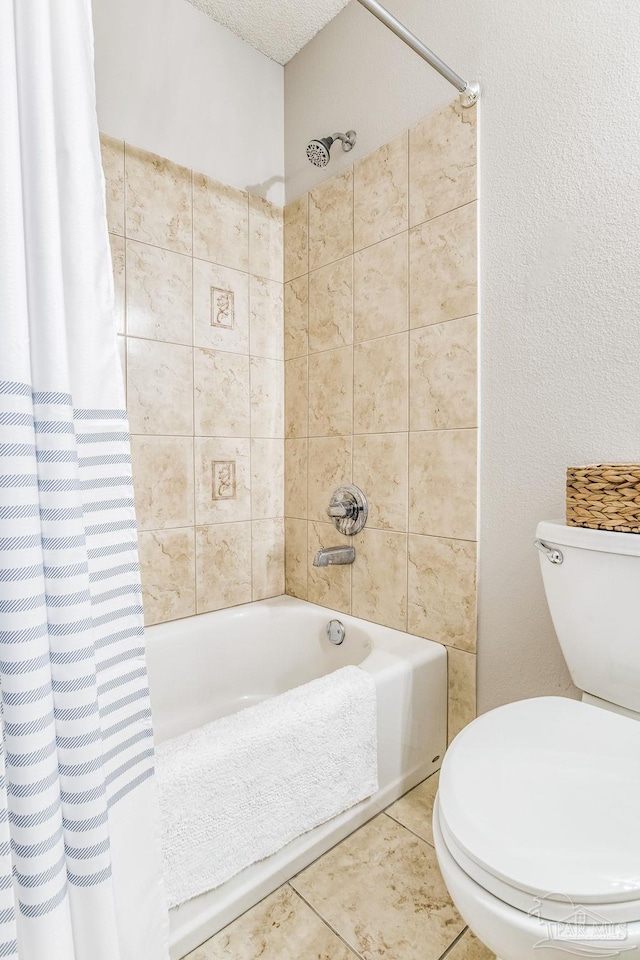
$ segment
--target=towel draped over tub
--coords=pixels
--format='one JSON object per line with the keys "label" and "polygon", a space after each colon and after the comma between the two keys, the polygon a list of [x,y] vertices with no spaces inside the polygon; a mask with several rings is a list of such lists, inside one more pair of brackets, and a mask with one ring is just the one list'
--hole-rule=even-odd
{"label": "towel draped over tub", "polygon": [[165,742],[157,747],[157,771],[163,827],[164,873],[171,908],[220,885],[253,863],[270,856],[297,837],[377,792],[377,735],[375,682],[368,672],[350,665],[331,674]]}

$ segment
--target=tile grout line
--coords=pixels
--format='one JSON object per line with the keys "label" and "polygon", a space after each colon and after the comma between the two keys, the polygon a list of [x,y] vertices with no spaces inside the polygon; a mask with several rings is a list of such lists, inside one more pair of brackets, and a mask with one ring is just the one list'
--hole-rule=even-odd
{"label": "tile grout line", "polygon": [[293,887],[289,881],[285,884],[290,888],[294,895],[311,910],[314,914],[323,924],[327,928],[343,943],[352,954],[360,960],[365,960],[362,956],[320,913],[303,895]]}
{"label": "tile grout line", "polygon": [[435,850],[435,844],[419,834],[404,823],[393,816],[387,811],[391,808],[388,807],[380,813],[388,818],[414,836]]}

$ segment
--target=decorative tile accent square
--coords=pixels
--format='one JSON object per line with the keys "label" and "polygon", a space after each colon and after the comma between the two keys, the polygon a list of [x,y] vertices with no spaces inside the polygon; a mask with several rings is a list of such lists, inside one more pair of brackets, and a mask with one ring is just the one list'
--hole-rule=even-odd
{"label": "decorative tile accent square", "polygon": [[219,500],[236,499],[236,466],[235,461],[212,461],[212,500]]}
{"label": "decorative tile accent square", "polygon": [[193,263],[194,341],[197,346],[233,353],[249,354],[249,276],[245,273],[226,267],[196,259]]}
{"label": "decorative tile accent square", "polygon": [[210,322],[212,326],[229,329],[233,329],[235,316],[234,313],[234,295],[233,291],[225,290],[215,287],[211,287],[211,318]]}
{"label": "decorative tile accent square", "polygon": [[251,519],[250,440],[245,438],[212,438],[196,437],[195,442],[196,524],[207,524],[225,522],[238,522]]}

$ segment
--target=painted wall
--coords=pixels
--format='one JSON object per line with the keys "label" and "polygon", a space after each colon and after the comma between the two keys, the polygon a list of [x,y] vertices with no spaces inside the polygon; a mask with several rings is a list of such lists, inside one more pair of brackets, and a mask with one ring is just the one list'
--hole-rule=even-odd
{"label": "painted wall", "polygon": [[[286,588],[290,595],[445,644],[449,653],[449,738],[475,716],[476,656],[477,323],[476,111],[464,112],[457,103],[441,110],[285,207],[285,375],[286,391],[285,492]],[[365,528],[352,538],[341,535],[325,515],[332,494],[339,486],[353,482],[365,491],[371,508]],[[312,560],[320,547],[355,546],[354,565],[315,567]]]}
{"label": "painted wall", "polygon": [[183,0],[93,0],[98,114],[100,129],[105,133],[134,144],[235,187],[267,198],[278,204],[284,203],[283,100],[283,68]]}
{"label": "painted wall", "polygon": [[[637,318],[640,299],[640,151],[637,146],[640,109],[634,80],[640,34],[640,4],[615,5],[605,0],[542,0],[534,6],[499,1],[480,5],[473,0],[387,0],[390,9],[463,75],[483,82],[480,122],[481,377],[479,704],[481,710],[524,696],[574,693],[552,628],[532,542],[537,520],[563,515],[565,465],[604,460],[640,461],[640,325]],[[308,138],[354,126],[360,137],[356,157],[370,151],[448,100],[452,89],[354,1],[285,68],[287,184],[291,200],[356,158],[340,158],[322,173],[313,170],[303,157]]]}
{"label": "painted wall", "polygon": [[102,145],[107,194],[107,210],[115,278],[116,319],[126,383],[145,616],[148,625],[281,594],[284,589],[284,452],[283,249],[281,208],[103,134]]}

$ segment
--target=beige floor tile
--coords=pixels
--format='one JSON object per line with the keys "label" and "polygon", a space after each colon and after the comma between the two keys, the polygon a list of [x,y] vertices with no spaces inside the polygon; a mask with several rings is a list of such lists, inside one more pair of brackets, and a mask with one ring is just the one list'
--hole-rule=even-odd
{"label": "beige floor tile", "polygon": [[353,960],[354,955],[345,945],[288,886],[283,886],[185,958],[185,960]]}
{"label": "beige floor tile", "polygon": [[433,848],[387,816],[380,815],[329,852],[291,881],[292,885],[317,912],[366,960],[436,960],[464,928],[464,923],[453,905],[440,874]]}
{"label": "beige floor tile", "polygon": [[468,929],[458,941],[447,956],[447,960],[495,960],[495,955]]}
{"label": "beige floor tile", "polygon": [[439,781],[439,772],[424,781],[393,804],[386,811],[387,815],[394,819],[426,841],[433,845],[433,834],[432,823],[433,809]]}

